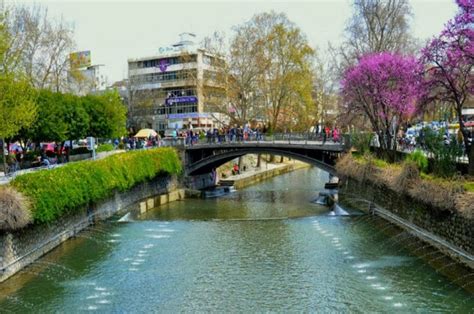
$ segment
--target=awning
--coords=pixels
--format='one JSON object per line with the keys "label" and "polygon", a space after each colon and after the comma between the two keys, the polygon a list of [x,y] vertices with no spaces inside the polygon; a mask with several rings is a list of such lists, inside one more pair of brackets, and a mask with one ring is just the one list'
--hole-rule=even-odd
{"label": "awning", "polygon": [[157,136],[157,132],[152,129],[141,129],[135,136],[135,137],[140,138],[144,138],[153,137]]}

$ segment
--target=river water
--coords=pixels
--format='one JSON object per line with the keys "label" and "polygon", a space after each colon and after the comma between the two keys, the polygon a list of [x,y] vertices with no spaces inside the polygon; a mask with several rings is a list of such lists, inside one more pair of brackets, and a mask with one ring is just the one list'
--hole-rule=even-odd
{"label": "river water", "polygon": [[[57,312],[71,313],[84,311],[142,313],[149,312],[260,312],[264,311],[293,312],[452,312],[465,313],[474,311],[474,296],[462,288],[474,283],[474,273],[452,271],[450,279],[440,274],[447,269],[458,269],[457,265],[404,232],[378,218],[365,215],[330,216],[327,208],[312,203],[327,180],[328,174],[312,167],[284,175],[219,199],[189,200],[168,204],[125,223],[119,223],[116,217],[82,233],[76,238],[68,241],[17,275],[0,285],[0,312],[42,313]],[[431,267],[432,261],[441,261],[437,269]]]}

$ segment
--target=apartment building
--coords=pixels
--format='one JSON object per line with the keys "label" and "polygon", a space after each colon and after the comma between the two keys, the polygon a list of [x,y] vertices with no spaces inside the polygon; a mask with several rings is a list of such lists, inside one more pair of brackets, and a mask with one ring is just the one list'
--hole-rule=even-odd
{"label": "apartment building", "polygon": [[222,105],[225,100],[225,87],[217,78],[219,71],[222,67],[224,61],[200,48],[194,42],[195,34],[183,33],[179,42],[169,47],[161,47],[156,55],[128,60],[129,121],[129,125],[136,129],[148,127],[160,131],[168,129],[178,129],[199,128],[205,129],[219,127],[227,119],[211,109],[218,105]]}

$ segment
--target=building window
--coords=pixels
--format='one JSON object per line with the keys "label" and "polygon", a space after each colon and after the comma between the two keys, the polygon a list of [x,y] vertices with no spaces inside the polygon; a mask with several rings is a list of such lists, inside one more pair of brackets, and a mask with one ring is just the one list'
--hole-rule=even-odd
{"label": "building window", "polygon": [[191,55],[185,55],[177,57],[164,58],[158,59],[154,59],[141,61],[130,63],[129,67],[132,69],[143,68],[158,67],[163,63],[170,65],[186,63],[197,62],[197,56],[198,55],[195,54]]}
{"label": "building window", "polygon": [[197,78],[197,70],[183,70],[181,71],[175,71],[160,73],[152,73],[141,75],[135,75],[130,78],[135,82],[150,83],[156,83],[177,80],[186,80],[193,79]]}

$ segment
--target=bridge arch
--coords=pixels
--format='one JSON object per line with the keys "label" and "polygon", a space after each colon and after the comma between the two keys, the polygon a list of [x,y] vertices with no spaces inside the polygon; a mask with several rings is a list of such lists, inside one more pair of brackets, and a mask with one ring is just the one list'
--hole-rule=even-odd
{"label": "bridge arch", "polygon": [[196,158],[188,155],[193,151],[191,150],[187,150],[187,157],[186,174],[191,176],[199,174],[208,173],[214,169],[236,158],[249,154],[269,154],[287,157],[308,163],[330,173],[335,174],[335,162],[340,155],[340,151],[314,150],[309,150],[290,148],[286,147],[282,148],[274,147],[236,147],[225,149],[218,147],[215,150],[209,151],[200,158]]}

